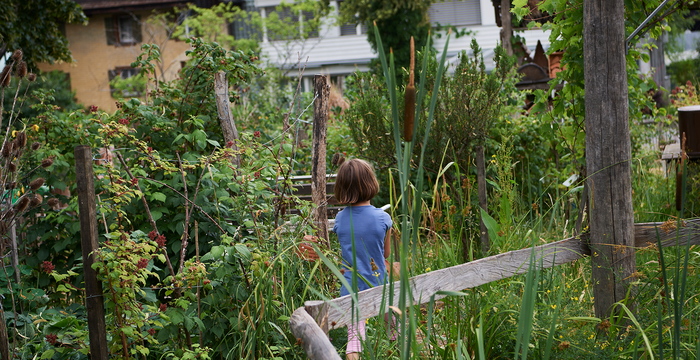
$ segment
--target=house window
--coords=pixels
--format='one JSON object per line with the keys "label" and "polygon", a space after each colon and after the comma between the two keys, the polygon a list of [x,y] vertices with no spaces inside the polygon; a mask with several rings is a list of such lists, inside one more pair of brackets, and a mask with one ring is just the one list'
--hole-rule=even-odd
{"label": "house window", "polygon": [[460,0],[462,1],[452,0],[454,1],[436,2],[431,5],[428,11],[429,16],[432,24],[440,23],[442,25],[462,26],[473,25],[477,25],[481,24],[480,0]]}
{"label": "house window", "polygon": [[141,69],[128,67],[118,67],[113,70],[109,70],[108,73],[110,88],[110,93],[114,98],[135,97],[139,97],[145,89],[145,80],[142,76],[138,76]]}
{"label": "house window", "polygon": [[136,44],[142,42],[141,25],[140,16],[125,15],[124,16],[112,17],[105,17],[105,27],[107,43],[109,45],[121,46]]}
{"label": "house window", "polygon": [[266,32],[267,37],[270,41],[298,39],[305,35],[306,38],[314,38],[318,37],[318,29],[314,29],[310,31],[304,29],[304,27],[309,21],[314,20],[314,16],[313,12],[303,11],[295,13],[289,6],[270,6],[263,8],[266,19],[271,19],[276,21],[266,23],[264,29]]}

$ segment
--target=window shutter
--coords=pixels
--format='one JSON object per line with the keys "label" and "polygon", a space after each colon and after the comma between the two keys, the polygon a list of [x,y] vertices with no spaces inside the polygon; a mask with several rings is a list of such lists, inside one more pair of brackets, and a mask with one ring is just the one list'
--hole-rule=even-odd
{"label": "window shutter", "polygon": [[138,14],[133,20],[132,18],[132,28],[133,36],[135,40],[136,43],[141,43],[142,41],[142,25],[141,18]]}
{"label": "window shutter", "polygon": [[116,42],[116,37],[117,33],[114,28],[114,21],[112,17],[107,17],[103,20],[105,20],[105,28],[107,43],[107,45],[116,45],[117,41]]}

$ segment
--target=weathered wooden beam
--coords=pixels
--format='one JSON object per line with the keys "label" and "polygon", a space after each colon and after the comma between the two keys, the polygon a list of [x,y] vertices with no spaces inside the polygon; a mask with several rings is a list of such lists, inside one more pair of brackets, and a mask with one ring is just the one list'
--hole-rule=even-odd
{"label": "weathered wooden beam", "polygon": [[317,324],[313,317],[308,314],[304,307],[300,307],[292,313],[290,320],[290,328],[293,335],[297,338],[297,342],[301,342],[303,348],[310,360],[341,359],[336,350],[324,332]]}
{"label": "weathered wooden beam", "polygon": [[317,236],[328,243],[328,217],[326,211],[326,205],[327,201],[326,196],[326,157],[327,135],[327,123],[329,115],[329,104],[330,86],[327,82],[327,78],[323,75],[317,74],[314,77],[314,93],[316,98],[314,102],[313,130],[312,151],[312,171],[311,188],[313,201],[315,205],[313,212],[313,217],[314,225],[317,230]]}
{"label": "weathered wooden beam", "polygon": [[90,345],[90,355],[91,359],[107,360],[109,351],[106,336],[105,313],[103,299],[102,284],[97,278],[96,272],[91,266],[96,260],[95,251],[99,248],[98,237],[96,198],[94,184],[94,178],[91,147],[84,145],[75,147],[74,153],[76,166],[76,178],[78,197],[80,227],[81,233],[81,242],[85,288],[86,304]]}
{"label": "weathered wooden beam", "polygon": [[[532,247],[497,255],[416,276],[408,280],[414,305],[428,302],[431,296],[440,291],[457,291],[478,286],[527,272]],[[556,242],[535,247],[534,253],[538,268],[547,268],[575,261],[590,254],[587,244],[587,233],[578,238],[574,237]],[[305,303],[306,311],[311,314],[317,314],[316,319],[322,326],[331,329],[346,326],[350,323],[351,298],[349,295],[328,301],[309,301]],[[677,233],[673,225],[660,223],[635,223],[635,247],[642,248],[657,243],[656,226],[663,247],[675,246]],[[389,291],[390,285],[384,287],[376,287],[358,293],[358,306],[361,320],[379,315],[383,291]],[[685,224],[678,232],[680,244],[700,245],[700,219],[685,220]],[[400,282],[393,283],[394,303],[388,305],[398,306],[398,301]],[[436,300],[445,297],[436,294]]]}
{"label": "weathered wooden beam", "polygon": [[[443,295],[435,295],[438,291],[453,290],[459,290],[471,288],[526,272],[530,257],[533,252],[532,247],[493,256],[416,276],[409,279],[410,291],[414,304],[427,303],[434,294],[436,299],[441,299]],[[579,239],[570,238],[557,242],[535,247],[534,252],[537,262],[541,261],[542,268],[548,268],[573,261],[586,255],[586,248]],[[327,320],[331,329],[346,326],[351,322],[351,296],[347,295],[328,302],[320,301],[307,301],[305,305],[308,312],[317,307],[328,306],[328,315]],[[390,285],[385,287],[376,287],[358,293],[359,321],[379,315],[383,292],[389,291]],[[394,303],[385,305],[398,306],[400,282],[393,283]]]}

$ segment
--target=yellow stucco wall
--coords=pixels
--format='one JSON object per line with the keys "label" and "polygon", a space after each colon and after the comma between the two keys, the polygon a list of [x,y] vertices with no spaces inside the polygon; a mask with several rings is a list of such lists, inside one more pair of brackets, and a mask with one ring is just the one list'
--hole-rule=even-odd
{"label": "yellow stucco wall", "polygon": [[[86,106],[97,105],[100,109],[112,112],[116,110],[115,99],[111,96],[110,92],[108,71],[120,67],[129,67],[140,53],[140,48],[143,43],[153,43],[160,46],[163,63],[164,80],[173,80],[181,69],[181,62],[186,60],[185,51],[189,49],[189,45],[182,41],[166,40],[166,33],[165,28],[148,24],[145,20],[151,12],[142,12],[134,15],[140,15],[142,30],[142,43],[126,46],[107,45],[107,41],[104,17],[119,16],[114,14],[96,15],[90,17],[88,26],[66,24],[66,36],[70,42],[69,47],[75,61],[71,63],[49,64],[38,64],[39,70],[44,71],[60,70],[70,74],[71,84],[72,89],[76,91],[77,100]],[[161,72],[158,68],[157,72],[160,78]]]}

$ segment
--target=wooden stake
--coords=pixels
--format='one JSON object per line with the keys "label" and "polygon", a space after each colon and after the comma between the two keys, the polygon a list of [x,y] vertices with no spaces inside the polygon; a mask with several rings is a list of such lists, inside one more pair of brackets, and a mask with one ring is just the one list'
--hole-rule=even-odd
{"label": "wooden stake", "polygon": [[95,196],[94,179],[91,147],[84,145],[76,146],[74,151],[76,166],[76,175],[82,248],[86,303],[90,345],[90,359],[108,360],[108,349],[106,336],[105,315],[103,300],[102,285],[98,279],[95,271],[92,267],[96,260],[95,251],[99,248],[98,238],[96,201]]}
{"label": "wooden stake", "polygon": [[[595,316],[603,320],[611,316],[614,304],[624,300],[629,296],[636,269],[634,245],[634,218],[631,183],[631,147],[629,125],[627,73],[625,55],[625,21],[623,0],[584,0],[583,11],[583,25],[585,96],[586,161],[591,209],[589,218],[592,258],[591,262],[595,304]],[[634,304],[627,302],[628,308]]]}
{"label": "wooden stake", "polygon": [[502,37],[502,46],[506,51],[507,56],[513,56],[513,50],[511,41],[512,35],[512,19],[510,11],[511,3],[512,0],[501,0],[501,13]]}
{"label": "wooden stake", "polygon": [[[476,149],[477,175],[477,185],[479,200],[479,204],[482,209],[487,212],[488,210],[485,171],[485,158],[483,146],[477,146]],[[483,220],[480,215],[480,231],[481,247],[483,255],[487,256],[490,246],[488,231]]]}
{"label": "wooden stake", "polygon": [[[235,122],[231,110],[231,105],[229,99],[228,81],[225,72],[222,71],[215,74],[215,94],[217,105],[218,115],[224,138],[227,143],[232,143],[231,147],[234,151],[238,152],[237,142],[239,138]],[[236,155],[232,160],[232,162],[236,167],[240,167],[241,162],[240,155]]]}
{"label": "wooden stake", "polygon": [[316,98],[314,102],[313,132],[312,149],[312,163],[311,180],[312,200],[315,205],[313,212],[313,217],[314,225],[317,230],[317,236],[325,240],[326,245],[330,246],[328,239],[328,221],[326,209],[327,198],[326,197],[326,157],[327,135],[327,122],[329,115],[329,104],[330,86],[327,82],[326,76],[318,74],[314,75],[314,94]]}
{"label": "wooden stake", "polygon": [[316,323],[312,317],[306,311],[304,307],[300,307],[292,313],[290,320],[290,326],[292,334],[297,338],[297,344],[301,345],[310,360],[324,360],[326,359],[337,360],[341,359],[337,351],[321,328]]}

